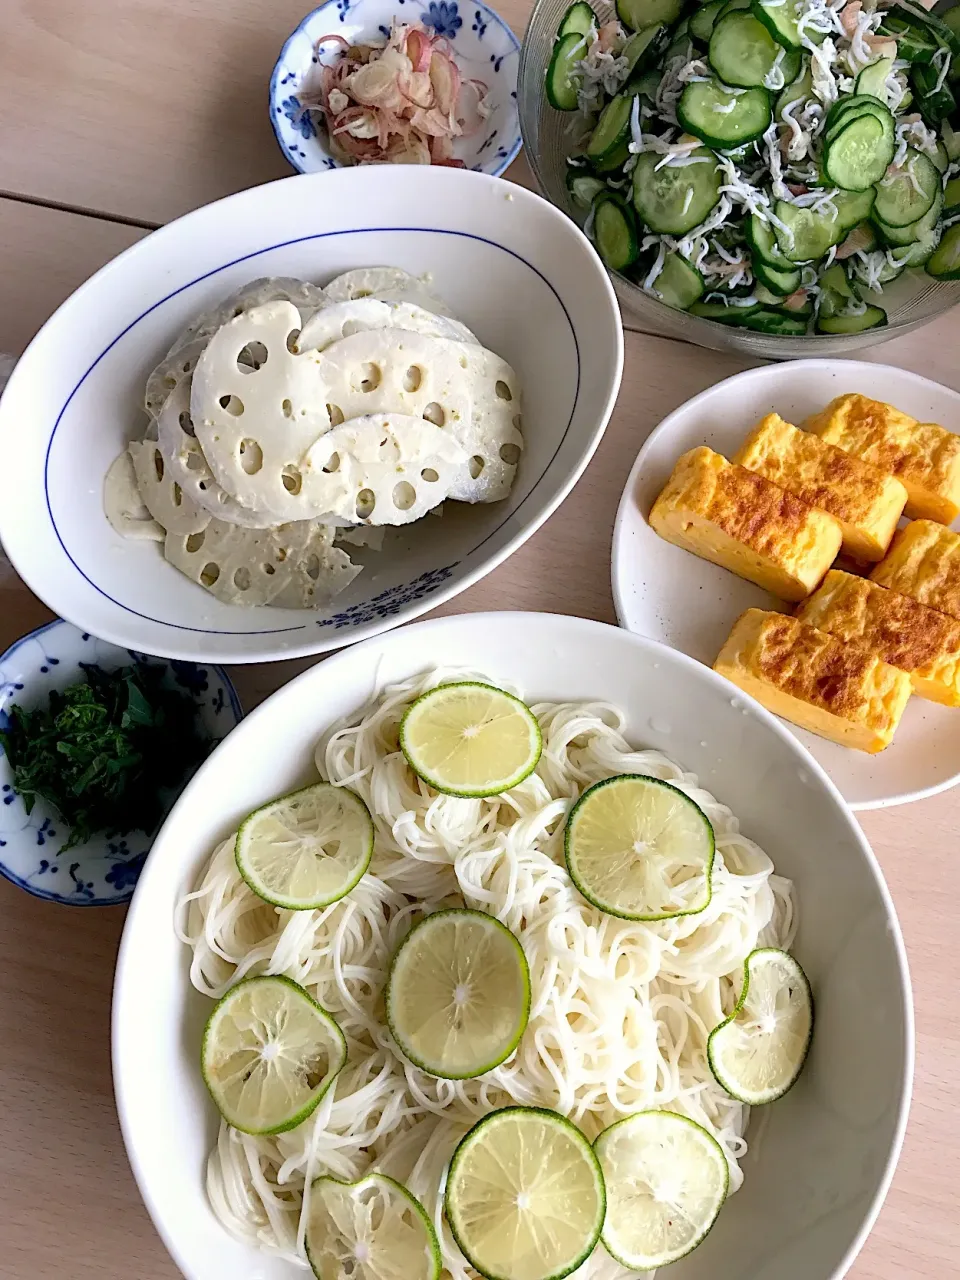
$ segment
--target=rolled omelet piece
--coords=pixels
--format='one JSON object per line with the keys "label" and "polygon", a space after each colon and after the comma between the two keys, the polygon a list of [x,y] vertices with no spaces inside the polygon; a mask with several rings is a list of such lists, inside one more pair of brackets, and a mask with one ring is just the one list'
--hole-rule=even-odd
{"label": "rolled omelet piece", "polygon": [[885,662],[907,673],[910,677],[914,693],[923,698],[952,707],[960,707],[960,622],[909,597],[877,585],[873,582],[841,571],[831,570],[815,593],[800,605],[795,616],[802,621],[847,643],[861,644]]}
{"label": "rolled omelet piece", "polygon": [[845,394],[836,398],[823,410],[805,421],[803,427],[823,440],[899,479],[908,492],[905,514],[912,519],[929,519],[950,525],[960,513],[960,437],[934,423],[922,423],[889,405],[858,394]]}
{"label": "rolled omelet piece", "polygon": [[960,620],[960,535],[934,521],[916,520],[897,532],[887,556],[870,574],[871,581]]}
{"label": "rolled omelet piece", "polygon": [[840,525],[831,515],[811,507],[762,476],[731,463],[707,447],[697,447],[682,456],[650,512],[650,524],[661,537],[764,588],[784,600],[796,602],[807,596],[820,582],[840,548],[842,537]]}
{"label": "rolled omelet piece", "polygon": [[880,561],[888,549],[907,500],[907,490],[900,481],[868,463],[783,420],[777,413],[765,416],[745,439],[733,462],[763,476],[809,505],[832,514],[841,526],[844,550],[854,559],[872,562]]}
{"label": "rolled omelet piece", "polygon": [[874,754],[888,747],[912,691],[909,676],[858,645],[848,645],[797,618],[752,608],[739,617],[713,668],[774,713],[795,724],[833,742]]}

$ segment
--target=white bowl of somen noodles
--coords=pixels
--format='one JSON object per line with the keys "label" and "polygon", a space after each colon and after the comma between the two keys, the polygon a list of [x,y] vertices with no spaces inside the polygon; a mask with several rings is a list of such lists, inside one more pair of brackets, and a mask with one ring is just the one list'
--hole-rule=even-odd
{"label": "white bowl of somen noodles", "polygon": [[680,1280],[840,1280],[863,1243],[890,1182],[906,1122],[913,1066],[912,1006],[906,960],[894,909],[872,851],[827,775],[772,716],[687,656],[605,625],[566,617],[518,613],[448,617],[375,638],[315,666],[250,715],[191,781],[155,842],[127,917],[113,999],[113,1068],[119,1116],[135,1177],[160,1234],[187,1280],[280,1280],[300,1276],[419,1280],[532,1279],[575,1274],[578,1280],[620,1280],[662,1263]]}

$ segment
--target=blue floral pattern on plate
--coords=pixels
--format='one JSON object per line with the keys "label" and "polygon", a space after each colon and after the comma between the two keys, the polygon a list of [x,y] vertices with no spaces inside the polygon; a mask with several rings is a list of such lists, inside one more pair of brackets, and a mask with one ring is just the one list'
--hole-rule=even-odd
{"label": "blue floral pattern on plate", "polygon": [[[38,800],[29,816],[15,789],[10,765],[0,748],[0,874],[38,897],[72,905],[114,905],[130,899],[151,844],[151,836],[141,831],[112,839],[99,838],[63,852],[69,833],[52,806]],[[222,668],[179,661],[168,662],[114,646],[59,619],[18,640],[0,659],[0,729],[9,724],[8,706],[14,703],[32,707],[45,705],[50,690],[65,688],[82,678],[83,667],[96,664],[110,671],[139,661],[167,667],[170,683],[190,695],[197,704],[200,724],[216,745],[243,717],[236,691]]]}
{"label": "blue floral pattern on plate", "polygon": [[397,615],[406,605],[419,600],[439,589],[453,574],[460,562],[456,562],[450,565],[426,571],[409,583],[394,586],[386,589],[370,599],[356,604],[318,621],[317,625],[321,627],[333,627],[338,629],[363,625]]}
{"label": "blue floral pattern on plate", "polygon": [[[307,16],[285,44],[272,74],[269,98],[270,122],[287,160],[298,171],[307,173],[340,167],[340,162],[331,154],[320,118],[302,109],[302,95],[316,82],[318,65],[335,59],[341,47],[334,43],[317,47],[324,36],[335,34],[351,41],[379,40],[389,33],[392,20],[419,21],[452,44],[463,79],[478,79],[488,86],[487,103],[490,109],[485,129],[455,142],[454,151],[469,169],[497,176],[504,171],[520,151],[521,141],[516,94],[520,44],[503,19],[479,0],[397,0],[372,0],[330,0]],[[498,142],[497,148],[479,145],[492,133]]]}

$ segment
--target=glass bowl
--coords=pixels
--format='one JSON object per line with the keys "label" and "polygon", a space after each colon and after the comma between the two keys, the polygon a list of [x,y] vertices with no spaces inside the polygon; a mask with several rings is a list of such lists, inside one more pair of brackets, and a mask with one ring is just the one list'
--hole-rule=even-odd
{"label": "glass bowl", "polygon": [[[736,351],[756,358],[787,359],[847,354],[902,335],[943,314],[960,300],[960,282],[937,282],[920,270],[911,270],[884,288],[881,303],[888,315],[888,325],[856,335],[790,337],[766,335],[722,325],[666,306],[620,273],[610,272],[622,308],[654,331],[713,349]],[[583,133],[583,116],[554,109],[546,98],[545,76],[558,26],[571,0],[538,0],[526,31],[521,52],[518,87],[521,132],[526,155],[541,192],[582,226],[586,214],[572,202],[565,183],[566,159],[575,152]],[[601,0],[591,0],[600,23],[616,18],[614,6]]]}

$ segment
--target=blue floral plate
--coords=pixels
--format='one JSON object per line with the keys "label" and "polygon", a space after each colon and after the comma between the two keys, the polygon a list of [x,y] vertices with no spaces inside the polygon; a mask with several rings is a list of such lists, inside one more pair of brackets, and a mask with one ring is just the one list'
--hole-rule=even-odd
{"label": "blue floral plate", "polygon": [[482,131],[454,143],[455,155],[470,169],[498,177],[519,153],[521,142],[517,101],[519,42],[501,17],[478,0],[330,0],[306,17],[285,44],[270,81],[270,117],[277,139],[289,163],[303,174],[341,167],[341,162],[332,155],[323,130],[301,106],[299,94],[315,78],[317,65],[335,59],[340,47],[332,44],[317,53],[316,44],[322,37],[336,33],[351,42],[381,40],[389,34],[392,21],[419,21],[451,42],[462,77],[483,81],[488,87],[489,116]]}
{"label": "blue floral plate", "polygon": [[[62,852],[69,834],[54,808],[38,800],[29,816],[13,785],[13,771],[0,748],[0,874],[37,897],[72,905],[102,906],[125,903],[130,899],[151,844],[151,836],[139,831],[112,840],[96,839]],[[14,703],[29,708],[45,706],[50,690],[65,688],[83,678],[83,668],[95,664],[109,671],[141,661],[168,668],[170,684],[189,694],[197,704],[200,724],[211,739],[211,751],[243,717],[239,699],[223,668],[178,661],[167,662],[113,646],[58,619],[18,640],[0,659],[0,730],[10,722],[6,708]],[[171,792],[169,805],[177,798]]]}

